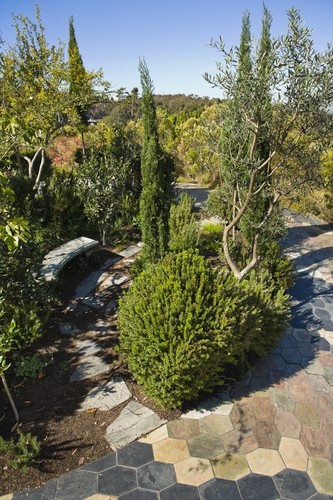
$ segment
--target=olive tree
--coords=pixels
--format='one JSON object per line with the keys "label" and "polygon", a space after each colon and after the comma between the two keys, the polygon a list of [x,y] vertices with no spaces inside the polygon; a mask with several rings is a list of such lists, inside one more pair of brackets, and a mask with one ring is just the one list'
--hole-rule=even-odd
{"label": "olive tree", "polygon": [[[332,104],[333,90],[333,50],[329,45],[324,52],[316,52],[310,29],[303,24],[299,11],[291,8],[288,13],[289,23],[287,33],[277,39],[271,39],[269,32],[271,20],[269,12],[264,7],[263,27],[260,41],[255,41],[250,35],[249,15],[243,18],[241,45],[227,50],[222,38],[212,43],[222,56],[222,60],[217,63],[217,73],[213,75],[205,74],[206,80],[222,90],[227,102],[225,109],[221,142],[221,185],[224,195],[226,221],[223,233],[223,254],[233,274],[240,279],[258,263],[260,238],[274,216],[282,196],[291,196],[294,191],[302,186],[309,188],[318,178],[318,167],[322,153],[332,133],[332,117],[329,111]],[[242,223],[247,217],[252,221],[250,236],[250,249],[247,262],[240,267],[232,250],[232,236],[235,231],[243,232]]]}

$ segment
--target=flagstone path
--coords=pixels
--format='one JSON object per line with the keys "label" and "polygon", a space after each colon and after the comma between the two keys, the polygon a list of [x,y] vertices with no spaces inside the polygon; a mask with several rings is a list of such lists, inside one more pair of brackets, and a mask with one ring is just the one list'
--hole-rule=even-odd
{"label": "flagstone path", "polygon": [[[283,246],[294,261],[298,272],[298,279],[292,291],[292,317],[289,328],[277,347],[256,365],[255,369],[242,381],[174,421],[155,424],[156,429],[143,437],[92,463],[49,482],[42,488],[15,493],[3,498],[77,500],[83,499],[142,500],[232,500],[307,499],[316,500],[333,499],[333,229],[319,221],[289,212],[289,230]],[[128,429],[127,422],[137,413],[140,419],[146,409],[137,407],[132,400],[123,411],[123,417],[112,428],[107,438],[113,443],[120,437],[135,439]],[[80,348],[85,357],[98,357],[98,352],[92,344],[84,343]],[[102,298],[103,289],[91,297],[90,305]],[[84,307],[80,299],[75,307]],[[96,288],[90,283],[90,294]],[[93,278],[101,283],[100,275]],[[92,394],[87,395],[88,406]],[[85,298],[87,289],[81,293]],[[112,384],[122,383],[118,380]]]}

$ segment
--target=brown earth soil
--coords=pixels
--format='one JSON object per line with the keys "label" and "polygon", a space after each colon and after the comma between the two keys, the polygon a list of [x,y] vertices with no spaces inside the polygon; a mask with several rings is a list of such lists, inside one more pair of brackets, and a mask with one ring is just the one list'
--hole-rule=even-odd
{"label": "brown earth soil", "polygon": [[[59,321],[70,322],[72,313],[68,311],[67,306],[72,297],[76,286],[91,272],[99,268],[112,255],[112,249],[104,249],[95,251],[90,258],[78,260],[69,265],[62,271],[58,287],[60,291],[58,303],[48,320],[44,335],[28,354],[38,352],[46,363],[45,369],[38,378],[25,378],[17,377],[11,368],[7,373],[7,380],[17,405],[20,416],[20,429],[25,433],[30,433],[37,438],[41,446],[40,456],[23,472],[11,465],[11,456],[7,453],[0,453],[0,495],[15,491],[42,486],[47,481],[114,451],[105,438],[106,428],[120,413],[127,402],[110,411],[90,410],[78,412],[79,406],[87,392],[101,382],[118,375],[124,378],[134,398],[146,406],[151,408],[163,418],[170,420],[180,416],[180,410],[164,411],[159,408],[143,394],[120,359],[117,351],[118,339],[116,325],[116,316],[110,318],[110,334],[96,340],[103,345],[103,359],[112,364],[110,372],[106,375],[78,382],[70,383],[69,378],[74,369],[78,358],[71,337],[65,338],[59,335]],[[6,439],[13,435],[10,430],[15,421],[10,405],[2,387],[0,391],[0,436]],[[84,331],[89,323],[97,320],[101,314],[91,309],[85,314],[81,324],[75,338],[87,335]],[[128,267],[122,260],[115,264],[120,273],[128,273]],[[122,291],[119,287],[110,291],[110,298],[116,301]]]}

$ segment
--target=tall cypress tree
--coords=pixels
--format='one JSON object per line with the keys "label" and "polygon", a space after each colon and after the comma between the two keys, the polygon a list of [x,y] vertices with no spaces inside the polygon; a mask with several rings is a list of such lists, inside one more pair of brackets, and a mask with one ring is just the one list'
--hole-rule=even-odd
{"label": "tall cypress tree", "polygon": [[73,16],[71,16],[69,20],[69,33],[68,54],[69,66],[70,88],[70,92],[73,98],[75,106],[79,119],[79,130],[81,134],[83,151],[85,150],[84,137],[84,131],[88,119],[87,114],[89,106],[89,102],[91,98],[92,90],[87,73],[85,69],[76,38],[75,33]]}
{"label": "tall cypress tree", "polygon": [[142,90],[142,116],[144,132],[141,162],[142,192],[140,202],[140,213],[142,233],[142,239],[144,244],[143,253],[143,258],[149,262],[156,262],[167,252],[169,231],[168,225],[172,191],[172,170],[169,163],[164,156],[159,144],[156,111],[156,107],[154,101],[154,87],[145,60],[140,59],[139,68]]}

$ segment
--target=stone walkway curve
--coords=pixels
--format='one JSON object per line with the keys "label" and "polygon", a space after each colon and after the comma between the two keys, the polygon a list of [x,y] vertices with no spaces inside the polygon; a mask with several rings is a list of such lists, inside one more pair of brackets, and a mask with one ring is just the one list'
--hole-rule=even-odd
{"label": "stone walkway curve", "polygon": [[318,500],[333,499],[333,231],[331,227],[315,219],[289,212],[288,234],[284,242],[285,250],[294,261],[299,276],[292,291],[292,318],[289,328],[277,347],[256,365],[255,370],[228,391],[206,401],[177,420],[166,423],[147,435],[92,463],[49,482],[42,488],[15,493],[2,498],[24,499],[93,500],[109,499],[116,500],[270,500],[283,499]]}

